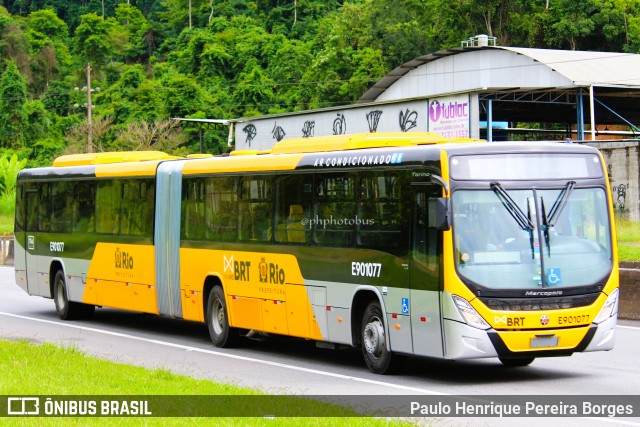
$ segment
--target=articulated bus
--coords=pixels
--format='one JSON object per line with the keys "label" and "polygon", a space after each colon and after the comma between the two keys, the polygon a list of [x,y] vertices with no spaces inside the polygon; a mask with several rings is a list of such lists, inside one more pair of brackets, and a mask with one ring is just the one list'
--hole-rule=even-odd
{"label": "articulated bus", "polygon": [[62,156],[51,167],[24,170],[18,175],[16,217],[16,283],[30,294],[53,299],[59,316],[65,320],[89,317],[97,307],[111,307],[206,323],[215,346],[232,347],[250,331],[314,340],[322,347],[350,346],[361,349],[367,367],[375,373],[388,373],[406,355],[456,360],[497,357],[506,366],[528,366],[535,358],[612,349],[617,318],[619,278],[611,196],[604,160],[596,149],[578,144],[543,142],[512,142],[494,143],[465,139],[449,139],[426,133],[379,133],[283,140],[267,152],[243,151],[205,158],[175,158],[159,152],[109,153]]}

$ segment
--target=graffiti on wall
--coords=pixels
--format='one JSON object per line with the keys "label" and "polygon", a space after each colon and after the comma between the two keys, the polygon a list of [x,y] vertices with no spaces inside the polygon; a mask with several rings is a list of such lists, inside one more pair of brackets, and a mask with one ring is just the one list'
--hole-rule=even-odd
{"label": "graffiti on wall", "polygon": [[274,139],[278,142],[279,142],[285,137],[286,133],[283,128],[275,123],[272,131],[272,135]]}
{"label": "graffiti on wall", "polygon": [[314,135],[315,121],[309,121],[309,120],[304,122],[304,124],[302,128],[302,134],[303,138],[313,137]]}
{"label": "graffiti on wall", "polygon": [[344,115],[345,114],[337,113],[338,117],[334,120],[333,125],[333,135],[341,135],[346,133],[346,119]]}
{"label": "graffiti on wall", "polygon": [[402,132],[406,132],[416,127],[417,127],[417,121],[418,115],[417,111],[412,111],[408,109],[404,111],[400,109],[399,118],[399,125]]}
{"label": "graffiti on wall", "polygon": [[243,132],[247,133],[246,134],[246,139],[245,141],[248,145],[250,148],[252,140],[254,139],[257,134],[257,130],[255,126],[252,124],[250,124],[242,128]]}
{"label": "graffiti on wall", "polygon": [[629,183],[625,184],[621,184],[612,186],[612,196],[614,201],[614,205],[615,209],[622,213],[626,212],[626,198],[627,192],[629,188]]}
{"label": "graffiti on wall", "polygon": [[377,131],[378,126],[381,115],[382,117],[383,111],[379,110],[373,110],[366,114],[366,117],[370,133],[373,133]]}

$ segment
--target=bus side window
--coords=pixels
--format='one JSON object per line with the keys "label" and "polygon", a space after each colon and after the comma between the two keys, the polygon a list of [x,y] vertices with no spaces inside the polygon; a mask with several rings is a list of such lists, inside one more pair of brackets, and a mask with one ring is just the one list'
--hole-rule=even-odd
{"label": "bus side window", "polygon": [[239,235],[238,237],[240,241],[254,240],[263,242],[270,241],[272,237],[273,221],[273,195],[272,191],[273,183],[273,177],[267,176],[247,176],[240,179],[239,224]]}
{"label": "bus side window", "polygon": [[314,209],[317,222],[314,226],[314,242],[319,245],[337,247],[350,247],[354,244],[355,217],[355,189],[356,173],[339,173],[333,174],[320,174],[316,176],[316,185]]}
{"label": "bus side window", "polygon": [[88,181],[80,181],[75,184],[74,189],[73,214],[73,231],[83,233],[93,233],[95,230],[95,183]]}
{"label": "bus side window", "polygon": [[38,231],[43,232],[47,232],[51,231],[51,212],[50,183],[44,183],[39,185],[38,210]]}
{"label": "bus side window", "polygon": [[22,184],[18,184],[16,187],[16,198],[15,221],[14,226],[16,232],[20,232],[25,230],[25,199],[24,194],[25,186]]}
{"label": "bus side window", "polygon": [[188,179],[183,179],[182,199],[181,232],[181,238],[188,240],[203,240],[205,233],[205,212],[204,179],[198,178],[190,178]]}
{"label": "bus side window", "polygon": [[206,238],[218,242],[233,242],[237,240],[238,232],[238,177],[225,177],[207,178],[205,181],[205,206]]}
{"label": "bus side window", "polygon": [[406,255],[407,251],[408,224],[407,215],[404,211],[404,205],[409,203],[403,199],[404,193],[402,182],[404,175],[394,171],[383,171],[385,172],[364,173],[359,176],[359,187],[357,206],[356,228],[357,232],[356,238],[358,246],[373,248],[398,255]]}
{"label": "bus side window", "polygon": [[120,216],[120,234],[132,236],[151,236],[153,227],[152,214],[149,213],[149,209],[153,209],[153,185],[151,180],[125,180],[123,183]]}
{"label": "bus side window", "polygon": [[27,184],[25,187],[24,199],[26,204],[25,215],[26,215],[25,222],[25,231],[32,232],[38,231],[38,214],[39,210],[38,201],[39,201],[37,184]]}
{"label": "bus side window", "polygon": [[120,204],[122,196],[122,186],[120,181],[109,181],[98,182],[96,196],[96,232],[107,234],[118,234],[119,230],[120,216]]}
{"label": "bus side window", "polygon": [[306,175],[286,175],[282,176],[277,179],[276,193],[276,227],[275,240],[280,243],[289,243],[300,244],[308,242],[308,221],[305,226],[304,218],[308,217],[309,212],[312,199],[312,175],[304,174]]}
{"label": "bus side window", "polygon": [[70,231],[71,227],[73,200],[72,201],[73,192],[72,183],[65,181],[59,181],[50,183],[51,189],[51,232],[65,233]]}

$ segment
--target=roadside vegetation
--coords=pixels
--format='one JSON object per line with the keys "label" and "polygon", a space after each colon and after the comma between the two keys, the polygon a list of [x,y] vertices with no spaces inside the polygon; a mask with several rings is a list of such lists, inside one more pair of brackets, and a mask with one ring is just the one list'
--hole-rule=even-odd
{"label": "roadside vegetation", "polygon": [[[7,150],[29,161],[29,166],[45,165],[61,153],[76,153],[88,150],[87,137],[90,132],[95,151],[158,149],[174,154],[199,152],[200,138],[198,126],[175,127],[174,117],[229,119],[353,104],[376,82],[396,67],[428,53],[461,46],[461,41],[482,33],[496,38],[497,46],[636,53],[640,51],[639,0],[542,1],[536,0],[483,1],[403,0],[306,0],[302,1],[174,0],[9,0],[0,2],[0,128],[0,150]],[[204,127],[201,137],[207,153],[225,153],[228,130],[221,127]],[[92,108],[92,126],[87,126],[87,110]]]}
{"label": "roadside vegetation", "polygon": [[640,222],[626,219],[617,219],[616,222],[619,256],[620,261],[631,261],[640,262]]}
{"label": "roadside vegetation", "polygon": [[[259,391],[174,374],[164,369],[147,370],[143,368],[115,363],[86,356],[79,351],[50,344],[35,345],[22,341],[0,341],[0,395],[21,396],[27,395],[50,396],[70,395],[83,396],[142,396],[165,395],[176,396],[195,395],[220,396],[261,395]],[[358,414],[346,408],[292,395],[283,410],[293,413],[323,413],[327,417],[303,418],[299,417],[231,418],[188,418],[112,418],[90,417],[79,418],[65,417],[44,417],[30,420],[29,425],[54,426],[72,426],[105,425],[105,418],[108,424],[140,426],[155,425],[169,426],[214,424],[223,426],[230,425],[262,426],[266,425],[315,426],[339,425],[360,426],[406,426],[411,424],[383,419],[344,416]],[[26,424],[26,418],[3,418],[3,426],[20,426]]]}
{"label": "roadside vegetation", "polygon": [[0,156],[0,235],[11,234],[13,231],[13,220],[15,201],[15,191],[17,176],[18,172],[25,167],[27,160],[18,160],[17,154],[10,155],[6,154]]}

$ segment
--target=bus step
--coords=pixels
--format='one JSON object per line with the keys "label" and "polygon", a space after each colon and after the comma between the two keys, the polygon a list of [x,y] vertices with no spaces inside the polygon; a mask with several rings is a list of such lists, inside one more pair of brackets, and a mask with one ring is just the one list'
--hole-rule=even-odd
{"label": "bus step", "polygon": [[326,342],[316,341],[316,347],[319,348],[334,350],[336,349],[336,345],[334,343],[330,343]]}

